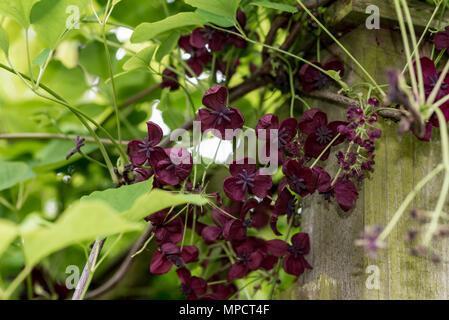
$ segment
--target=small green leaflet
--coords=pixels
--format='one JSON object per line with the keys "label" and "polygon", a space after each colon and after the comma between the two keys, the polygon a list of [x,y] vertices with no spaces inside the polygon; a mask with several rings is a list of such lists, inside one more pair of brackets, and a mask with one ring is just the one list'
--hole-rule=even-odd
{"label": "small green leaflet", "polygon": [[24,246],[24,252],[27,265],[32,266],[47,256],[68,246],[86,241],[91,241],[99,237],[103,237],[119,233],[141,230],[143,225],[128,220],[119,215],[119,213],[105,202],[96,200],[97,201],[85,201],[77,202],[64,212],[57,222],[51,226],[47,227],[39,227],[22,234]]}
{"label": "small green leaflet", "polygon": [[9,40],[8,35],[4,29],[0,26],[0,48],[5,54],[7,57],[9,54]]}
{"label": "small green leaflet", "polygon": [[207,21],[195,12],[182,12],[156,22],[150,23],[143,23],[137,26],[131,38],[131,42],[136,43],[152,40],[156,36],[167,31],[173,30],[184,27],[193,26],[199,26],[204,24]]}
{"label": "small green leaflet", "polygon": [[0,220],[0,258],[3,253],[18,234],[18,228],[14,223],[7,220],[1,219]]}
{"label": "small green leaflet", "polygon": [[188,203],[199,205],[203,205],[207,203],[207,199],[200,195],[196,194],[184,194],[171,192],[159,189],[153,189],[152,191],[140,197],[128,211],[122,213],[122,216],[132,221],[138,221],[151,214],[170,207]]}
{"label": "small green leaflet", "polygon": [[113,188],[107,189],[103,191],[96,191],[87,196],[80,198],[81,202],[97,200],[102,200],[109,204],[113,208],[119,212],[123,212],[131,208],[136,200],[143,195],[151,191],[153,182],[152,178],[145,181],[130,185],[126,185],[119,188]]}
{"label": "small green leaflet", "polygon": [[156,47],[154,46],[150,46],[145,48],[140,51],[134,56],[129,59],[123,66],[123,70],[128,71],[130,71],[138,69],[147,69],[150,63],[153,58]]}
{"label": "small green leaflet", "polygon": [[265,0],[253,0],[250,4],[255,6],[259,6],[268,8],[275,9],[283,11],[292,13],[296,13],[298,11],[296,7],[289,5],[286,4],[273,2]]}
{"label": "small green leaflet", "polygon": [[40,0],[0,0],[0,14],[7,16],[15,20],[20,24],[26,29],[28,29],[30,22],[30,13],[32,8],[35,3]]}
{"label": "small green leaflet", "polygon": [[35,173],[33,171],[26,163],[21,162],[17,162],[1,161],[0,159],[0,190],[8,189],[18,183],[23,182],[30,179],[35,177]]}
{"label": "small green leaflet", "polygon": [[186,3],[192,6],[210,13],[225,19],[230,23],[234,24],[236,20],[236,12],[240,3],[240,0],[213,0],[213,5],[210,0],[185,0]]}
{"label": "small green leaflet", "polygon": [[44,67],[43,66],[49,55],[51,51],[49,48],[47,48],[43,50],[33,61],[34,64],[40,67]]}

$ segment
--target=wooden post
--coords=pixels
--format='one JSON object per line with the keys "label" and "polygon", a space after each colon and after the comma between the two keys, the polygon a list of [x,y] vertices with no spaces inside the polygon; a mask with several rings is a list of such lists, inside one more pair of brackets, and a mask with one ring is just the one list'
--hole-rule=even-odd
{"label": "wooden post", "polygon": [[[414,223],[410,216],[406,213],[388,239],[388,250],[383,250],[377,260],[369,259],[360,247],[355,246],[354,242],[367,225],[386,225],[398,207],[417,182],[441,162],[439,131],[434,129],[431,143],[421,142],[409,133],[400,138],[397,133],[397,124],[389,120],[381,119],[378,125],[382,132],[382,137],[376,145],[375,171],[371,178],[364,181],[355,209],[345,214],[335,204],[326,202],[321,195],[316,194],[309,199],[303,212],[302,230],[310,234],[311,242],[311,252],[307,258],[314,268],[302,275],[298,284],[280,295],[285,299],[449,299],[448,266],[449,250],[440,243],[436,246],[443,262],[436,265],[427,260],[410,256],[405,237],[408,230]],[[328,13],[340,13],[327,19],[339,19],[342,26],[353,28],[340,38],[341,42],[374,77],[381,84],[387,83],[386,72],[388,68],[402,69],[405,64],[402,41],[398,30],[391,27],[396,15],[392,1],[354,0],[350,1],[338,1]],[[346,69],[344,80],[351,84],[364,80],[362,73],[337,45],[332,44],[322,52],[323,60],[331,56],[337,56],[344,61]],[[433,210],[442,181],[441,175],[424,188],[414,202],[413,207]],[[322,108],[328,113],[330,120],[345,120],[347,107],[324,101],[308,99],[312,106]],[[418,30],[426,25],[433,8],[417,1],[408,0]],[[366,17],[365,10],[368,4],[379,5],[382,23],[380,30],[367,30],[364,21]],[[325,168],[334,174],[337,170],[336,162]],[[373,282],[378,270],[379,288],[373,288]],[[430,56],[430,45],[420,54]]]}

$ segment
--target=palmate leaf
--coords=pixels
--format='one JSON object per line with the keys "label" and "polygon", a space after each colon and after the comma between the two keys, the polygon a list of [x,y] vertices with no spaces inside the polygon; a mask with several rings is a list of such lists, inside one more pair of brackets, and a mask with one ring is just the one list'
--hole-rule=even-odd
{"label": "palmate leaf", "polygon": [[207,21],[195,12],[182,12],[156,22],[150,23],[143,23],[137,26],[131,38],[131,42],[137,43],[151,40],[156,36],[160,34],[168,31],[190,26],[199,26],[204,24]]}

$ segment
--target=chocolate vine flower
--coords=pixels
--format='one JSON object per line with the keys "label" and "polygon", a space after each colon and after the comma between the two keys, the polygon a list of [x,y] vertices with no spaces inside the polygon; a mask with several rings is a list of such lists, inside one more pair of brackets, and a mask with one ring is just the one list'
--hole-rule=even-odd
{"label": "chocolate vine flower", "polygon": [[273,210],[273,214],[270,220],[270,226],[275,235],[279,236],[282,235],[277,228],[277,223],[279,216],[287,215],[287,220],[291,219],[295,215],[296,211],[297,200],[286,187],[286,180],[279,184],[278,191],[278,197],[275,203]]}
{"label": "chocolate vine flower", "polygon": [[155,213],[148,216],[145,220],[149,221],[153,224],[154,228],[154,234],[155,238],[159,245],[167,242],[175,244],[182,240],[184,230],[184,226],[181,218],[179,217],[173,219],[174,215],[173,213],[167,215],[169,210],[168,208],[161,211]]}
{"label": "chocolate vine flower", "polygon": [[160,87],[163,88],[169,88],[171,92],[172,91],[176,90],[181,86],[178,82],[178,75],[174,72],[169,69],[165,69],[162,73],[162,82],[160,83]]}
{"label": "chocolate vine flower", "polygon": [[226,44],[227,38],[227,34],[222,31],[216,29],[208,26],[202,28],[196,28],[192,33],[190,37],[190,45],[198,49],[205,48],[207,45],[211,52],[218,52],[224,50]]}
{"label": "chocolate vine flower", "polygon": [[259,170],[257,170],[256,164],[249,164],[250,162],[255,163],[252,159],[245,158],[241,160],[233,162],[229,167],[230,172],[232,176],[225,179],[223,185],[225,194],[233,201],[242,201],[246,199],[248,192],[251,192],[259,198],[265,198],[272,185],[272,181],[270,175],[261,175]]}
{"label": "chocolate vine flower", "polygon": [[[298,194],[303,197],[314,192],[316,188],[316,184],[317,178],[314,172],[308,167],[304,167],[300,165],[297,161],[293,160],[289,160],[284,163],[283,172],[285,176],[286,181],[292,191]],[[285,180],[280,182],[285,184]]]}
{"label": "chocolate vine flower", "polygon": [[193,246],[184,246],[182,251],[179,247],[172,243],[167,242],[161,245],[160,250],[156,251],[153,257],[151,262],[150,269],[151,273],[159,275],[167,273],[171,268],[174,264],[178,267],[184,267],[188,263],[193,262],[198,260],[198,255],[199,253],[197,247]]}
{"label": "chocolate vine flower", "polygon": [[307,233],[298,233],[293,235],[291,239],[291,245],[281,240],[270,240],[265,243],[267,243],[268,251],[272,254],[277,257],[281,257],[285,256],[283,263],[283,267],[286,273],[297,276],[301,275],[306,269],[313,269],[303,256],[308,254],[310,250],[310,244],[309,237]]}
{"label": "chocolate vine flower", "polygon": [[346,212],[352,209],[356,202],[358,196],[358,192],[356,186],[349,180],[345,180],[341,178],[338,178],[333,186],[329,183],[327,187],[323,186],[320,191],[320,193],[324,194],[325,199],[329,201],[333,197],[334,197],[342,210]]}
{"label": "chocolate vine flower", "polygon": [[[305,155],[309,157],[316,158],[321,154],[328,145],[335,137],[338,133],[338,127],[342,125],[346,125],[346,122],[339,121],[335,121],[328,123],[327,116],[322,110],[316,109],[307,110],[299,121],[299,127],[302,132],[308,135],[305,144]],[[344,141],[344,137],[340,135],[332,144],[332,146],[336,146]],[[329,147],[323,155],[322,155],[320,160],[326,160],[331,152]]]}
{"label": "chocolate vine flower", "polygon": [[204,48],[199,49],[192,46],[190,42],[190,35],[185,35],[180,37],[178,44],[184,51],[190,55],[190,56],[186,63],[196,75],[192,75],[187,69],[186,74],[191,77],[198,76],[202,73],[203,69],[208,63],[212,61],[212,57],[210,53]]}
{"label": "chocolate vine flower", "polygon": [[[426,97],[428,97],[436,85],[441,74],[441,71],[437,72],[435,65],[433,61],[426,57],[421,57],[420,59]],[[445,78],[437,93],[436,101],[440,99],[449,94],[449,73]],[[440,109],[443,113],[445,117],[446,121],[449,121],[449,102],[447,102],[441,106],[440,105]],[[440,127],[436,115],[430,118],[431,123],[436,127]]]}
{"label": "chocolate vine flower", "polygon": [[153,166],[157,180],[162,184],[175,185],[179,184],[188,178],[192,170],[193,164],[192,156],[187,150],[179,148],[173,148],[164,150],[165,158],[160,160]]}
{"label": "chocolate vine flower", "polygon": [[164,150],[157,146],[163,137],[163,133],[161,128],[156,124],[150,121],[147,122],[148,136],[143,140],[139,139],[133,140],[128,143],[127,152],[129,158],[132,164],[136,166],[142,166],[148,161],[152,167],[157,161],[162,160],[165,156]]}
{"label": "chocolate vine flower", "polygon": [[449,26],[447,26],[444,31],[441,31],[435,34],[434,41],[435,46],[437,50],[449,49]]}
{"label": "chocolate vine flower", "polygon": [[226,137],[226,130],[233,130],[242,129],[244,122],[244,118],[239,109],[227,106],[228,92],[226,88],[219,85],[217,85],[207,90],[203,97],[202,104],[208,108],[199,109],[198,114],[198,119],[201,123],[201,128],[202,132],[212,129],[218,130],[221,136],[218,136],[216,132],[212,131],[219,138],[226,140],[232,139],[235,136],[232,134]]}
{"label": "chocolate vine flower", "polygon": [[233,279],[237,279],[245,277],[250,271],[257,270],[261,265],[264,257],[262,253],[257,249],[254,246],[251,242],[247,241],[242,244],[235,249],[237,256],[238,260],[234,263],[229,271],[227,279],[228,281],[232,281]]}
{"label": "chocolate vine flower", "polygon": [[[318,70],[314,67],[308,64],[304,64],[299,71],[299,74],[301,79],[302,87],[305,92],[310,92],[321,89],[326,85],[330,78],[325,74]],[[327,71],[329,70],[340,71],[340,76],[344,76],[344,66],[342,62],[336,58],[332,58],[323,65],[313,60],[312,63],[318,66]]]}
{"label": "chocolate vine flower", "polygon": [[[224,225],[223,232],[223,236],[227,241],[244,240],[246,236],[247,229],[251,227],[257,229],[262,229],[268,222],[268,215],[266,214],[267,206],[267,201],[262,201],[260,205],[258,199],[252,198],[242,203],[235,203],[232,207],[233,213],[238,215],[238,219],[228,219]],[[268,207],[270,202],[268,198]]]}
{"label": "chocolate vine flower", "polygon": [[204,295],[207,291],[208,286],[206,281],[202,278],[194,276],[192,276],[189,270],[185,268],[181,268],[176,271],[181,281],[181,293],[185,295],[188,300],[194,300],[198,299],[198,296]]}
{"label": "chocolate vine flower", "polygon": [[263,140],[267,140],[267,151],[270,150],[269,146],[272,141],[277,141],[278,145],[278,149],[284,149],[292,139],[296,136],[298,129],[298,124],[295,118],[290,118],[284,119],[279,125],[279,120],[277,116],[273,114],[265,114],[258,122],[256,128],[256,133],[259,139]]}
{"label": "chocolate vine flower", "polygon": [[[238,291],[238,288],[233,283],[226,285],[228,284],[219,283],[221,284],[215,284],[209,285],[213,293],[214,294],[210,295],[211,299],[214,299],[223,300],[228,298]],[[220,278],[217,274],[208,279],[208,282],[213,282],[218,281],[221,279]]]}
{"label": "chocolate vine flower", "polygon": [[[231,210],[226,207],[221,207],[223,208],[213,210],[212,215],[212,220],[216,226],[207,226],[202,230],[201,234],[206,244],[210,244],[221,237],[223,234],[224,227],[228,221],[232,219],[230,216],[232,215]],[[229,213],[229,216],[222,212],[223,211]]]}

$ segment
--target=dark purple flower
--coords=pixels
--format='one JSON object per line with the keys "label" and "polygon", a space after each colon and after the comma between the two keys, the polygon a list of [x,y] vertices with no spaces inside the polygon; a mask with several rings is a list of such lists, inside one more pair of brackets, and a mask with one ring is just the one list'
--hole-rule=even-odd
{"label": "dark purple flower", "polygon": [[176,271],[181,281],[181,292],[185,295],[188,300],[194,300],[198,299],[198,296],[204,295],[207,291],[208,286],[206,281],[202,278],[194,276],[192,276],[189,270],[185,268],[181,268]]}
{"label": "dark purple flower", "polygon": [[435,34],[434,41],[435,46],[437,50],[449,49],[449,26],[447,26],[444,31],[441,31]]}
{"label": "dark purple flower", "polygon": [[349,180],[345,180],[341,178],[338,178],[333,186],[329,183],[327,188],[326,186],[321,187],[320,193],[323,193],[326,199],[330,202],[331,197],[334,196],[341,209],[346,212],[352,209],[356,202],[358,195],[358,191],[355,185]]}
{"label": "dark purple flower", "polygon": [[[216,226],[207,226],[202,230],[201,234],[206,244],[212,243],[223,235],[223,231],[224,227],[229,220],[233,220],[231,219],[232,214],[230,209],[226,207],[221,207],[223,208],[213,210],[212,215],[212,220]],[[226,211],[229,215],[227,215],[221,211]]]}
{"label": "dark purple flower", "polygon": [[[256,128],[256,133],[259,139],[271,141],[275,139],[277,140],[279,149],[283,148],[296,136],[298,129],[298,124],[295,118],[290,118],[284,119],[279,125],[279,120],[277,116],[273,114],[265,114],[258,122]],[[271,130],[275,130],[272,134]]]}
{"label": "dark purple flower", "polygon": [[[248,42],[241,37],[237,35],[232,34],[228,34],[228,36],[226,44],[233,45],[234,47],[242,49],[242,48],[246,48],[248,44]],[[246,24],[246,16],[244,12],[240,10],[237,10],[236,19],[242,30],[248,35],[248,31],[245,30]],[[234,27],[229,30],[239,33],[238,32],[238,30]]]}
{"label": "dark purple flower", "polygon": [[219,85],[217,85],[207,90],[203,97],[202,104],[208,108],[199,109],[198,114],[198,120],[201,121],[201,128],[202,132],[212,129],[218,130],[221,135],[220,139],[232,139],[233,135],[226,137],[225,132],[226,129],[234,130],[238,129],[242,129],[244,122],[244,118],[239,109],[227,106],[228,92],[226,88]]}
{"label": "dark purple flower", "polygon": [[211,52],[218,52],[224,50],[226,44],[227,38],[227,34],[222,31],[216,29],[208,26],[202,28],[196,28],[192,33],[190,37],[190,45],[198,49],[205,48],[207,45]]}
{"label": "dark purple flower", "polygon": [[251,198],[243,203],[239,202],[233,204],[231,212],[239,217],[235,219],[228,219],[224,225],[223,232],[223,236],[227,241],[241,240],[245,240],[247,229],[251,227],[257,229],[263,228],[268,222],[268,216],[266,212],[267,201],[262,201],[260,205],[257,199]]}
{"label": "dark purple flower", "polygon": [[248,192],[249,191],[260,198],[265,198],[272,185],[272,181],[270,175],[261,175],[259,169],[258,171],[255,164],[248,164],[255,161],[251,159],[245,158],[237,162],[235,161],[228,167],[232,176],[225,179],[224,182],[224,191],[229,198],[233,201],[241,201],[245,200]]}
{"label": "dark purple flower", "polygon": [[151,262],[150,269],[151,273],[159,275],[167,273],[171,268],[174,264],[178,267],[184,267],[188,263],[193,262],[198,260],[198,255],[199,253],[197,247],[193,246],[184,246],[181,253],[181,248],[172,243],[167,242],[161,245],[160,250],[156,251],[153,257]]}
{"label": "dark purple flower", "polygon": [[75,139],[75,146],[66,156],[66,160],[67,160],[77,153],[79,153],[81,148],[82,147],[84,146],[85,138],[80,138],[78,135]]}
{"label": "dark purple flower", "polygon": [[[305,144],[305,155],[309,157],[316,158],[321,154],[328,145],[335,137],[338,133],[338,127],[342,125],[346,125],[346,122],[339,121],[335,121],[328,123],[327,116],[322,110],[316,109],[307,110],[299,121],[299,127],[302,132],[308,135]],[[326,160],[331,152],[329,147],[319,160]],[[332,146],[336,146],[344,141],[344,137],[341,136],[335,140]]]}
{"label": "dark purple flower", "polygon": [[139,139],[133,140],[128,143],[127,152],[129,158],[132,164],[136,166],[140,166],[144,165],[148,161],[152,166],[158,161],[164,158],[165,154],[163,149],[157,146],[163,137],[163,133],[161,128],[156,124],[148,120],[147,124],[148,132],[148,136],[143,140]]}
{"label": "dark purple flower", "polygon": [[170,92],[171,91],[177,90],[180,86],[180,84],[178,82],[178,75],[174,72],[169,69],[165,69],[162,74],[162,81],[160,85],[161,88],[170,88]]}
{"label": "dark purple flower", "polygon": [[187,179],[190,174],[192,170],[193,165],[193,161],[191,155],[187,150],[179,148],[173,148],[164,150],[165,158],[160,160],[153,166],[157,180],[163,184],[173,185],[177,185]]}
{"label": "dark purple flower", "polygon": [[186,71],[187,75],[192,77],[195,76],[199,76],[202,72],[204,67],[210,62],[211,62],[212,58],[211,54],[204,48],[199,49],[192,46],[190,42],[190,35],[185,35],[180,37],[178,44],[184,51],[190,55],[190,58],[186,61],[187,65],[191,68],[195,75],[192,75],[188,70]]}
{"label": "dark purple flower", "polygon": [[180,217],[173,219],[174,215],[173,213],[167,215],[170,209],[165,209],[155,213],[148,216],[145,220],[150,221],[154,227],[154,234],[155,238],[159,245],[168,242],[175,244],[182,240],[183,233],[184,227],[182,220]]}
{"label": "dark purple flower", "polygon": [[283,172],[285,176],[286,181],[292,191],[298,194],[303,197],[314,192],[316,188],[316,182],[317,178],[313,170],[308,167],[304,167],[300,165],[297,161],[293,160],[289,160],[284,163]]}
{"label": "dark purple flower", "polygon": [[[330,78],[314,67],[308,64],[304,64],[299,71],[300,79],[301,77],[302,87],[305,92],[311,92],[320,89],[325,86]],[[325,70],[334,70],[340,72],[340,76],[344,76],[344,66],[342,62],[336,58],[332,58],[325,63],[324,66],[317,62],[313,61],[312,63],[320,67]]]}
{"label": "dark purple flower", "polygon": [[[220,283],[222,284],[217,284],[209,285],[209,286],[212,290],[213,294],[211,296],[212,299],[217,299],[222,300],[227,299],[231,296],[238,291],[238,288],[232,283],[228,285],[226,284]],[[208,279],[208,282],[213,282],[221,280],[219,276],[215,275]]]}
{"label": "dark purple flower", "polygon": [[285,256],[283,263],[283,267],[286,273],[297,276],[301,275],[306,269],[313,269],[303,256],[308,254],[310,250],[310,246],[309,235],[306,233],[298,233],[292,236],[291,240],[292,246],[281,240],[271,240],[266,242],[267,244],[268,250],[272,255],[277,257],[281,257]]}
{"label": "dark purple flower", "polygon": [[232,281],[233,279],[237,279],[245,277],[250,271],[257,270],[261,265],[264,258],[262,252],[255,248],[253,243],[246,241],[235,249],[237,256],[238,260],[234,263],[229,271],[227,279],[228,281]]}

